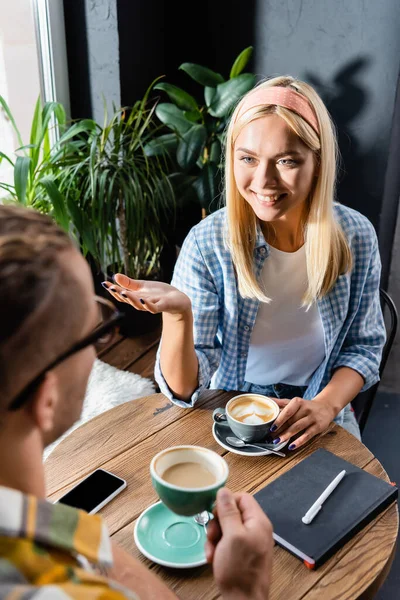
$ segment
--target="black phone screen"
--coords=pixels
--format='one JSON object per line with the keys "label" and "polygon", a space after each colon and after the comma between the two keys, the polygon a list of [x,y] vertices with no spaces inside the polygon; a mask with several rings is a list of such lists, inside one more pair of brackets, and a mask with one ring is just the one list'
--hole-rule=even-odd
{"label": "black phone screen", "polygon": [[61,503],[90,512],[95,508],[124,484],[123,480],[101,469],[98,469],[57,501]]}

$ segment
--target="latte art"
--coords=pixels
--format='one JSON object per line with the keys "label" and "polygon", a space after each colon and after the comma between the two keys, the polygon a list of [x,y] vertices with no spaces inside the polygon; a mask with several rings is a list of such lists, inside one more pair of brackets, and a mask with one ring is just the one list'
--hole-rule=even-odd
{"label": "latte art", "polygon": [[267,401],[265,402],[252,399],[247,399],[244,397],[229,407],[229,413],[234,419],[243,423],[258,425],[257,424],[267,423],[272,420],[277,416],[276,408],[270,405]]}

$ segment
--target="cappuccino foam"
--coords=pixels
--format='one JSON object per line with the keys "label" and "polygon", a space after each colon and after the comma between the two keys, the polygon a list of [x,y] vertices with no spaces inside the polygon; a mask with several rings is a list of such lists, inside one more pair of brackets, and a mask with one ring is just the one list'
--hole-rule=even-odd
{"label": "cappuccino foam", "polygon": [[244,423],[257,425],[258,424],[262,424],[271,421],[276,415],[276,409],[266,402],[258,401],[260,400],[247,399],[244,397],[233,404],[229,409],[230,415],[236,420]]}

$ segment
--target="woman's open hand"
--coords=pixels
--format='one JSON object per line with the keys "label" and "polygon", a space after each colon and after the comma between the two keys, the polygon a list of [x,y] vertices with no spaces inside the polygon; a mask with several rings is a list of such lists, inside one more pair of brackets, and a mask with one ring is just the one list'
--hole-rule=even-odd
{"label": "woman's open hand", "polygon": [[274,400],[282,410],[273,425],[274,443],[280,443],[288,440],[294,436],[301,433],[299,437],[289,445],[289,449],[293,450],[302,446],[316,435],[326,430],[336,414],[332,407],[328,403],[318,399],[310,400],[306,400],[299,397],[296,397],[290,400],[274,398]]}
{"label": "woman's open hand", "polygon": [[176,288],[166,283],[156,281],[140,280],[134,280],[122,274],[115,274],[114,279],[115,283],[107,282],[103,282],[103,286],[108,290],[111,295],[119,301],[132,305],[135,309],[150,312],[154,314],[163,312],[179,316],[191,312],[191,302],[187,295],[180,291]]}

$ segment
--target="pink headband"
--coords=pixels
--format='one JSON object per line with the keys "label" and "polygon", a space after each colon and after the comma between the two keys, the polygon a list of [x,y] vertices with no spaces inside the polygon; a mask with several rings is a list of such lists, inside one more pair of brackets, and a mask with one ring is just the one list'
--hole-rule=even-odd
{"label": "pink headband", "polygon": [[247,110],[256,106],[265,105],[278,105],[291,110],[299,115],[319,134],[319,128],[317,119],[315,113],[306,97],[297,92],[291,88],[287,87],[274,86],[272,87],[266,87],[258,89],[248,95],[243,102],[238,113],[237,118],[241,117]]}

